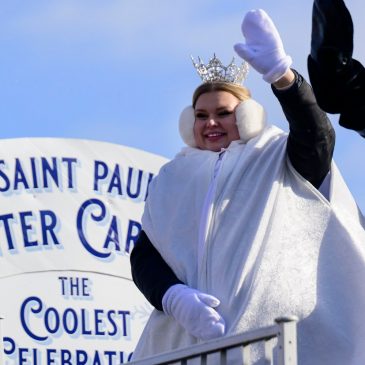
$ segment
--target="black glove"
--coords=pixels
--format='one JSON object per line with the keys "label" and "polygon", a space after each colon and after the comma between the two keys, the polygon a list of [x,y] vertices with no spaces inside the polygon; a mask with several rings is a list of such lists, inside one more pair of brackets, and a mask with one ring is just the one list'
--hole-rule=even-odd
{"label": "black glove", "polygon": [[313,5],[311,53],[308,59],[308,69],[310,78],[319,106],[328,113],[340,113],[340,125],[358,131],[365,130],[365,70],[361,63],[352,58],[353,48],[353,25],[350,13],[342,0],[315,0]]}

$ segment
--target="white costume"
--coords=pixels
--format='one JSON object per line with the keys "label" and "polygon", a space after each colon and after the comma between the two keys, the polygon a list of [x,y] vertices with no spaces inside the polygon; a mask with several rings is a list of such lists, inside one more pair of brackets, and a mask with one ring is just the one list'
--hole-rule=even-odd
{"label": "white costume", "polygon": [[[146,234],[181,281],[191,287],[216,296],[222,302],[217,309],[225,320],[227,336],[272,324],[275,317],[292,314],[298,316],[298,352],[301,365],[363,365],[365,358],[365,232],[359,217],[357,207],[336,166],[332,165],[329,201],[294,170],[287,158],[286,149],[287,135],[275,127],[267,127],[262,133],[245,144],[236,140],[227,148],[222,159],[207,224],[207,232],[201,245],[201,255],[198,255],[199,246],[198,242],[201,214],[219,153],[188,147],[162,168],[159,174],[151,183],[142,222]],[[173,318],[155,310],[152,314],[135,352],[136,359],[196,343],[197,339],[189,335]]]}

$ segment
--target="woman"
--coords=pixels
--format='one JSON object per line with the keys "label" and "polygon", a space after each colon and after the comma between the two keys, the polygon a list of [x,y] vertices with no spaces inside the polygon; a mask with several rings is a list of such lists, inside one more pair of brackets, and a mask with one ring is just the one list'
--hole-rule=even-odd
{"label": "woman", "polygon": [[[299,357],[303,364],[348,363],[350,349],[338,339],[344,332],[350,336],[365,335],[363,326],[336,329],[344,314],[351,317],[365,298],[360,288],[365,277],[365,252],[358,244],[365,237],[363,229],[355,218],[349,218],[356,208],[335,167],[331,167],[331,189],[326,191],[324,182],[330,170],[334,141],[334,133],[325,114],[318,107],[309,86],[299,74],[290,70],[291,59],[285,53],[275,26],[265,12],[258,10],[247,14],[241,26],[247,43],[234,47],[273,87],[290,125],[289,137],[276,127],[265,126],[263,109],[243,89],[232,82],[211,81],[199,87],[194,94],[192,107],[183,112],[180,122],[182,137],[189,146],[163,167],[151,184],[142,221],[143,231],[131,257],[133,277],[137,285],[157,310],[153,312],[135,352],[135,359],[228,334],[234,334],[270,324],[279,315],[296,314],[301,320],[299,324]],[[351,280],[352,290],[356,289],[358,303],[343,311],[344,296],[348,287],[342,284],[336,293],[328,289],[335,279],[350,277],[347,267],[356,268],[359,278]],[[319,318],[329,344],[319,344],[324,351],[314,357],[310,349],[317,350],[321,337],[309,336],[317,331],[314,318]],[[344,346],[344,351],[333,359],[332,345]],[[343,266],[333,274],[332,260],[341,262]],[[344,244],[350,259],[348,263],[342,256]],[[208,74],[199,63],[203,76]],[[341,189],[341,198],[335,195]],[[334,302],[340,303],[340,310]]]}

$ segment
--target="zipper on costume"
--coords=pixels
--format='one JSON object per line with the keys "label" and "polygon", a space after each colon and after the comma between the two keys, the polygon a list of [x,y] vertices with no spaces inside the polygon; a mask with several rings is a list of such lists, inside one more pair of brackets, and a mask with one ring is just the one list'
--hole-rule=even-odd
{"label": "zipper on costume", "polygon": [[213,226],[214,219],[216,212],[216,191],[219,177],[223,163],[223,160],[228,151],[224,150],[218,154],[219,155],[214,165],[212,177],[209,186],[206,196],[205,195],[203,210],[201,216],[199,231],[198,263],[198,268],[199,276],[204,275],[205,283],[207,282],[207,267],[206,263],[208,242],[209,242]]}

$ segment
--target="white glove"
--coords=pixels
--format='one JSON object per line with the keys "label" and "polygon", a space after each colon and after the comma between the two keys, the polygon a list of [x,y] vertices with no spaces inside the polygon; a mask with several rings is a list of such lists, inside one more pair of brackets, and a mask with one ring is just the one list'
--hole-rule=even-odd
{"label": "white glove", "polygon": [[284,50],[282,41],[278,32],[272,20],[263,9],[249,11],[244,17],[241,28],[247,43],[237,43],[234,48],[238,55],[248,62],[256,71],[263,75],[263,79],[269,83],[273,83],[279,80],[286,72],[292,63],[291,57],[287,55]]}
{"label": "white glove", "polygon": [[162,303],[163,309],[166,314],[171,316],[181,325],[182,325],[189,334],[202,340],[209,340],[224,335],[225,329],[225,321],[215,309],[220,303],[220,301],[212,295],[206,294],[182,284],[177,284],[170,287],[163,296]]}

